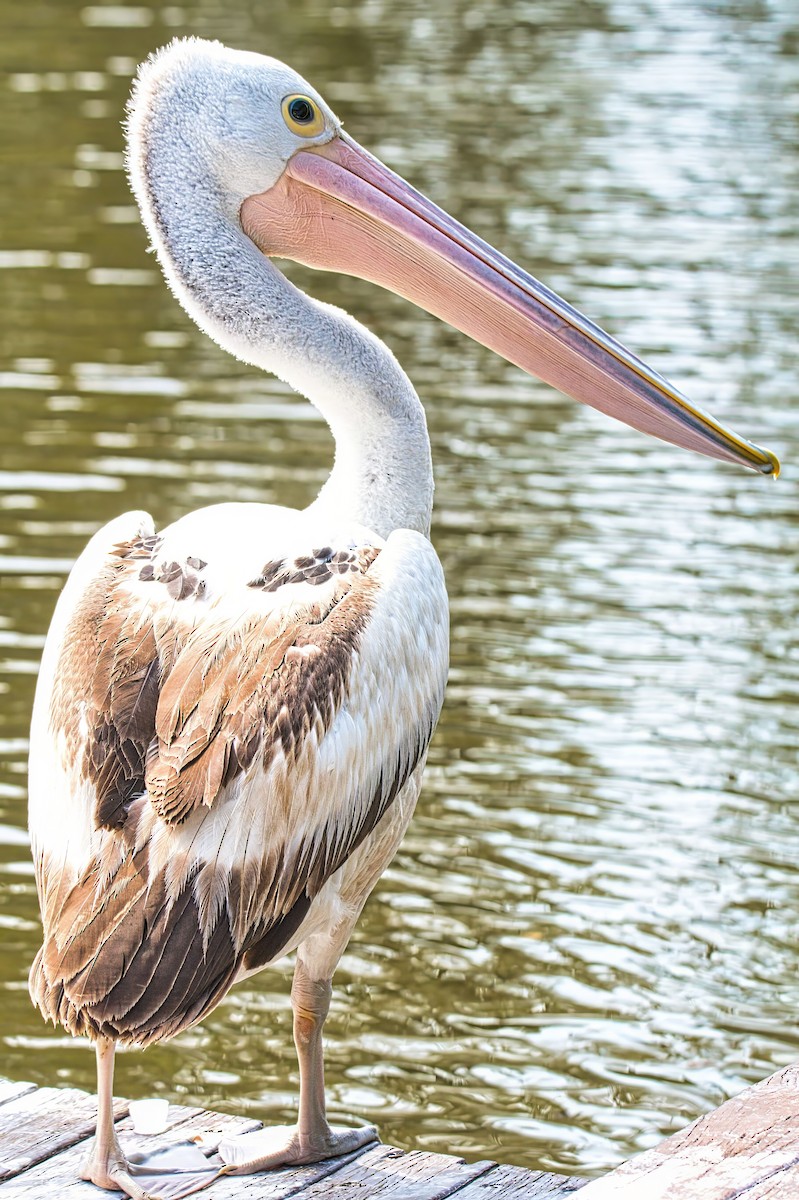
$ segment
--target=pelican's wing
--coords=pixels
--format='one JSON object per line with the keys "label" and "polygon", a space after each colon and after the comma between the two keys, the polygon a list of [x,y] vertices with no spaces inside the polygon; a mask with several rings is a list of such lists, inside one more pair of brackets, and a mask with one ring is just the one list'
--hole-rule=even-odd
{"label": "pelican's wing", "polygon": [[242,964],[249,970],[273,958],[292,941],[317,894],[376,825],[423,757],[442,701],[446,667],[446,600],[439,562],[425,537],[398,530],[382,545],[330,547],[271,563],[252,579],[232,582],[224,593],[210,585],[214,568],[198,554],[167,562],[151,526],[139,520],[126,536],[91,552],[59,626],[47,715],[50,737],[50,772],[76,823],[63,856],[41,823],[42,801],[32,801],[34,840],[45,925],[45,944],[32,977],[32,990],[42,1008],[74,1029],[99,1029],[129,1039],[146,1040],[189,1024],[219,999]]}
{"label": "pelican's wing", "polygon": [[123,514],[97,532],[76,562],[56,605],[39,671],[31,731],[29,820],[38,888],[46,929],[54,894],[73,884],[99,845],[98,830],[123,824],[125,807],[144,790],[144,762],[151,737],[160,682],[149,600],[128,595],[126,606],[120,606],[116,598],[124,586],[132,593],[136,576],[157,542],[151,517],[143,512]]}

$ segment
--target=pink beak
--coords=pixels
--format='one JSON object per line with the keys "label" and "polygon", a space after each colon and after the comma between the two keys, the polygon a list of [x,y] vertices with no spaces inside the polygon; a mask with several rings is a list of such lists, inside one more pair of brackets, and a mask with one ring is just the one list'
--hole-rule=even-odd
{"label": "pink beak", "polygon": [[241,207],[242,228],[266,255],[288,258],[310,266],[349,274],[380,284],[424,308],[518,366],[569,395],[637,429],[684,448],[743,465],[776,477],[780,471],[777,457],[733,432],[692,404],[666,380],[566,302],[452,218],[341,132],[327,144],[294,154],[278,183],[268,191],[248,198]]}

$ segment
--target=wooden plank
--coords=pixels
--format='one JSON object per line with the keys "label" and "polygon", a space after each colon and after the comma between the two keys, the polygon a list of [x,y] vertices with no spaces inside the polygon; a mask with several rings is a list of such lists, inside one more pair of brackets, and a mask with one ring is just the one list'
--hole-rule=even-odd
{"label": "wooden plank", "polygon": [[0,1077],[0,1105],[36,1090],[36,1085],[29,1082],[13,1082]]}
{"label": "wooden plank", "polygon": [[[60,1200],[96,1200],[103,1195],[94,1185],[79,1179],[80,1164],[89,1148],[85,1139],[40,1162],[0,1185],[0,1200],[50,1200],[55,1196]],[[170,1106],[167,1129],[163,1134],[147,1136],[134,1133],[130,1117],[118,1122],[117,1129],[125,1153],[149,1153],[185,1142],[199,1132],[203,1133],[204,1148],[214,1150],[223,1136],[245,1132],[258,1127],[261,1123],[252,1119],[208,1112],[202,1109]]]}
{"label": "wooden plank", "polygon": [[[446,1155],[415,1151],[408,1152],[380,1144],[368,1148],[353,1161],[336,1172],[332,1177],[305,1188],[302,1193],[302,1200],[346,1200],[357,1196],[357,1200],[372,1200],[377,1197],[393,1200],[444,1200],[475,1179],[493,1169],[495,1164],[488,1161],[467,1164],[461,1159]],[[220,1200],[227,1193],[219,1191]],[[230,1198],[239,1193],[229,1192]],[[262,1196],[259,1191],[252,1195]]]}
{"label": "wooden plank", "polygon": [[[41,1088],[14,1098],[0,1106],[0,1180],[8,1179],[51,1156],[93,1134],[96,1120],[96,1098],[76,1089]],[[127,1102],[115,1101],[115,1115],[120,1116],[127,1114]]]}
{"label": "wooden plank", "polygon": [[799,1064],[794,1064],[740,1094],[650,1150],[624,1164],[610,1174],[586,1185],[579,1200],[706,1200],[795,1200],[799,1195]]}
{"label": "wooden plank", "polygon": [[586,1179],[530,1170],[515,1166],[499,1165],[463,1188],[457,1194],[456,1200],[524,1200],[563,1200],[588,1184]]}
{"label": "wooden plank", "polygon": [[751,1200],[751,1196],[756,1196],[758,1200],[796,1200],[799,1186],[795,1171],[790,1169],[780,1172],[762,1183],[756,1193],[743,1192],[743,1195]]}

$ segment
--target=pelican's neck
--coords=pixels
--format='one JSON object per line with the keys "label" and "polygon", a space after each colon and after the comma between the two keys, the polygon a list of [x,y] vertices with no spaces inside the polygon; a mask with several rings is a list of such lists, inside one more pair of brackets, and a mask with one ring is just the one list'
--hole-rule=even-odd
{"label": "pelican's neck", "polygon": [[430,446],[423,407],[409,380],[388,348],[344,311],[311,299],[288,281],[242,232],[237,216],[226,210],[225,200],[207,180],[192,180],[163,161],[156,163],[145,161],[146,187],[136,189],[151,236],[170,285],[189,314],[206,333],[237,358],[274,373],[313,403],[326,419],[336,442],[334,467],[312,508],[364,525],[385,537],[395,528],[411,528],[429,534],[433,484]]}

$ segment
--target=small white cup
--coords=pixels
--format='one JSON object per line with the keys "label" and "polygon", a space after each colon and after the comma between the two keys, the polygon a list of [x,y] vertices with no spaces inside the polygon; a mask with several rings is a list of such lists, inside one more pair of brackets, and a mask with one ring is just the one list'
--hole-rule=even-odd
{"label": "small white cup", "polygon": [[141,1134],[152,1135],[164,1132],[167,1127],[168,1111],[169,1103],[167,1099],[153,1098],[129,1101],[129,1111],[135,1132]]}

